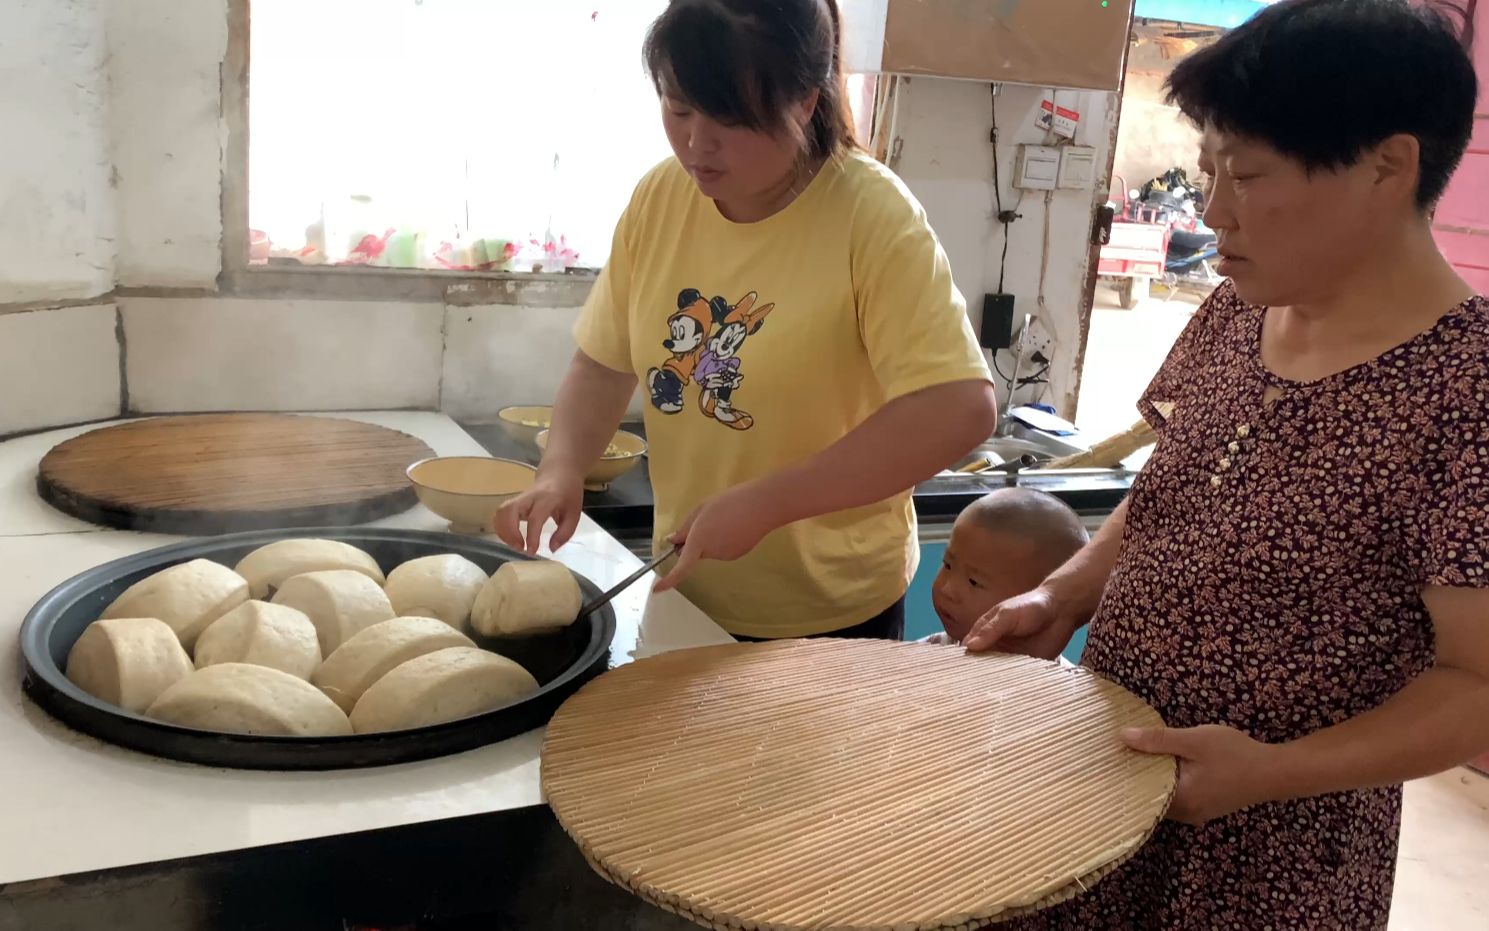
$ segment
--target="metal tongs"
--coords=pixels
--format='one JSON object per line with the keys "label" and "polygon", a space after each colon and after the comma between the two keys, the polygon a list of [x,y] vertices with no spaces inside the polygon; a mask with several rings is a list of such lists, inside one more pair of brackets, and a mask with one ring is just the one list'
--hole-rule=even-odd
{"label": "metal tongs", "polygon": [[988,459],[983,459],[972,463],[956,471],[965,474],[975,474],[1002,473],[1011,475],[1036,465],[1039,460],[1033,454],[1025,453],[1016,458],[995,465]]}
{"label": "metal tongs", "polygon": [[594,600],[583,606],[576,617],[576,621],[582,620],[607,605],[630,586],[674,556],[680,551],[680,547],[674,544],[659,556],[654,558],[634,573],[603,593]]}

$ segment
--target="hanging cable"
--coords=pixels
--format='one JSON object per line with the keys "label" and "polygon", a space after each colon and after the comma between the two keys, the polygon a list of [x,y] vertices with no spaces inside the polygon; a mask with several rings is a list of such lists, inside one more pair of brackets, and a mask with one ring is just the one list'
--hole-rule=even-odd
{"label": "hanging cable", "polygon": [[1050,238],[1053,191],[1046,191],[1044,199],[1043,233],[1042,238],[1042,249],[1037,297],[1037,305],[1042,313],[1045,309],[1046,299],[1046,287],[1047,275],[1050,253]]}
{"label": "hanging cable", "polygon": [[999,87],[995,83],[989,85],[991,94],[991,125],[990,142],[992,147],[993,183],[997,216],[1003,227],[1003,242],[998,281],[998,293],[1004,293],[1009,235],[1008,223],[1003,219],[1004,215],[1001,193],[1000,162],[998,148],[999,139],[996,106]]}
{"label": "hanging cable", "polygon": [[1047,363],[1038,371],[1031,375],[1022,377],[1018,381],[1018,387],[1022,388],[1034,384],[1047,383],[1047,375],[1051,365]]}

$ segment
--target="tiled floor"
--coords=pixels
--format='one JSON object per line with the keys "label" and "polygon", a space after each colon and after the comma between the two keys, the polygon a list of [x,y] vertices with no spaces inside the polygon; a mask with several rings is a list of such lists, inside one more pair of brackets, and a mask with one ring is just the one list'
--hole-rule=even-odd
{"label": "tiled floor", "polygon": [[1489,928],[1489,777],[1463,768],[1407,785],[1391,931],[1481,931]]}
{"label": "tiled floor", "polygon": [[[1489,927],[1489,777],[1463,768],[1408,785],[1391,931],[1486,931]],[[1097,291],[1077,421],[1082,431],[1097,439],[1121,431],[1136,421],[1135,401],[1151,379],[1198,303],[1196,297],[1181,295],[1169,303],[1155,297],[1132,311],[1119,310],[1113,294],[1102,288]]]}

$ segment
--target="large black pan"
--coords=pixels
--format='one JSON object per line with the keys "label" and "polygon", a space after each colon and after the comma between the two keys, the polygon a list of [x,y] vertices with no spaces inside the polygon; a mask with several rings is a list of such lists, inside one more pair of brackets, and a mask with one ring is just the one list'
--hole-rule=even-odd
{"label": "large black pan", "polygon": [[[86,627],[128,586],[158,571],[199,557],[231,565],[259,546],[285,538],[312,537],[340,540],[369,552],[386,573],[407,560],[440,553],[461,554],[489,573],[507,561],[531,558],[490,541],[444,533],[368,528],[330,528],[260,531],[196,540],[152,550],[98,566],[59,585],[32,608],[21,627],[23,690],[34,702],[61,721],[85,733],[134,750],[193,763],[252,769],[305,770],[375,766],[424,759],[458,752],[502,740],[546,724],[560,704],[590,678],[605,669],[615,628],[615,612],[607,605],[558,633],[509,641],[476,638],[479,645],[521,663],[539,681],[540,690],[518,702],[471,718],[408,731],[326,738],[294,738],[223,734],[170,725],[134,714],[90,696],[67,680],[63,672],[68,652]],[[601,594],[597,586],[579,578],[587,602]]]}

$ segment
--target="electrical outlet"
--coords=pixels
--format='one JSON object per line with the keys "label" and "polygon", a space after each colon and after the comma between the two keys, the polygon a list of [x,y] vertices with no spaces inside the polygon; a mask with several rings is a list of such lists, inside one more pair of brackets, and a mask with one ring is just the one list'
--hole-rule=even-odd
{"label": "electrical outlet", "polygon": [[1046,359],[1054,359],[1054,339],[1040,317],[1031,317],[1027,326],[1028,331],[1023,342],[1024,354],[1026,358],[1039,351]]}

